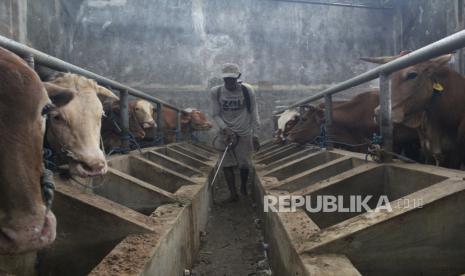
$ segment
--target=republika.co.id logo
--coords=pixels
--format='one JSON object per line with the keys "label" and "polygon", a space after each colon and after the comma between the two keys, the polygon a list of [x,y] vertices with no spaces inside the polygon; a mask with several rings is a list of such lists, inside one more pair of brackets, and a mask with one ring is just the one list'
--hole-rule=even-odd
{"label": "republika.co.id logo", "polygon": [[370,195],[365,196],[357,195],[344,196],[342,195],[319,195],[315,196],[281,195],[277,196],[271,195],[266,195],[263,202],[264,212],[294,212],[299,208],[305,208],[306,212],[313,213],[325,212],[329,213],[333,212],[350,213],[375,212],[385,211],[392,212],[392,204],[396,204],[405,208],[422,208],[422,200],[407,200],[391,202],[390,201],[387,195],[376,196]]}

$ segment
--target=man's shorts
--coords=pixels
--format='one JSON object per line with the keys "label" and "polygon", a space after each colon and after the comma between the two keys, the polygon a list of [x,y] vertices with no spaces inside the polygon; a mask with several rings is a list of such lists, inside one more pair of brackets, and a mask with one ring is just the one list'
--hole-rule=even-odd
{"label": "man's shorts", "polygon": [[[236,145],[232,149],[228,150],[224,160],[223,159],[222,167],[232,167],[236,166],[240,168],[252,168],[252,155],[254,151],[253,144],[252,135],[248,135],[246,136],[239,136]],[[219,135],[217,139],[219,144],[223,141],[223,135]],[[223,151],[221,151],[219,159],[223,153]]]}

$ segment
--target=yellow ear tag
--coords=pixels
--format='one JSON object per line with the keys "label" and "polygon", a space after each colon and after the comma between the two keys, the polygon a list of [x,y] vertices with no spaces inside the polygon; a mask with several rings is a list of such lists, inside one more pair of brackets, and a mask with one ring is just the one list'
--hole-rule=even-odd
{"label": "yellow ear tag", "polygon": [[440,83],[436,82],[433,84],[433,89],[436,91],[441,92],[445,89],[444,88]]}

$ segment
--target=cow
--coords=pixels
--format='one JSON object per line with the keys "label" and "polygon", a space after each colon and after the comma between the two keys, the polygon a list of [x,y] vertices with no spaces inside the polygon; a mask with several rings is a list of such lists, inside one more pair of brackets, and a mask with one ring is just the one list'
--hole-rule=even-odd
{"label": "cow", "polygon": [[[147,133],[152,129],[158,127],[153,117],[153,105],[145,100],[139,99],[137,100],[133,100],[128,103],[129,123],[129,133],[136,139],[142,139],[146,137]],[[105,102],[104,106],[105,116],[102,123],[102,135],[105,148],[108,152],[114,149],[122,146],[121,137],[121,133],[122,127],[121,123],[120,102],[118,101]]]}
{"label": "cow", "polygon": [[64,162],[68,164],[70,174],[82,177],[91,177],[105,174],[107,170],[107,164],[104,153],[100,148],[101,140],[100,132],[101,128],[101,120],[104,113],[101,101],[114,100],[119,98],[109,90],[99,85],[95,81],[76,74],[66,73],[59,73],[47,82],[59,86],[77,91],[73,100],[67,105],[56,109],[50,114],[47,125],[47,132],[46,134],[48,147],[53,150],[59,162]]}
{"label": "cow", "polygon": [[[424,151],[433,158],[436,164],[451,168],[460,168],[463,161],[465,150],[465,111],[463,107],[465,103],[465,78],[447,66],[453,55],[447,54],[403,69],[391,74],[392,92],[392,119],[394,123],[401,124],[415,129],[419,131]],[[369,58],[362,58],[362,60],[382,64],[393,60],[405,54],[404,52],[397,56]],[[379,113],[379,106],[375,112]]]}
{"label": "cow", "polygon": [[278,129],[276,130],[276,134],[275,143],[278,144],[283,144],[285,143],[290,130],[297,124],[300,118],[300,112],[296,109],[286,109],[279,117],[277,123]]}
{"label": "cow", "polygon": [[[366,151],[366,143],[373,133],[377,132],[377,124],[373,121],[374,109],[378,104],[379,98],[377,90],[373,90],[359,94],[350,100],[337,102],[333,102],[333,122],[330,130],[331,140],[334,140],[337,146],[357,151]],[[314,142],[316,138],[320,136],[321,132],[321,127],[324,123],[324,103],[317,107],[309,107],[307,112],[301,118],[299,122],[289,133],[288,140],[292,142],[302,143],[309,142]]]}
{"label": "cow", "polygon": [[[374,110],[379,104],[379,89],[373,89],[368,91],[360,93],[348,101],[337,101],[333,102],[333,122],[331,127],[329,140],[334,140],[335,146],[351,150],[362,152],[366,152],[367,148],[367,144],[374,134],[379,132],[378,124],[373,120],[374,116]],[[290,132],[288,138],[290,141],[299,143],[316,142],[322,133],[322,127],[324,124],[324,109],[325,105],[323,103],[316,107],[311,106],[296,125]],[[396,125],[394,129],[395,152],[399,153],[403,152],[409,157],[418,160],[419,156],[418,148],[415,147],[418,141],[418,134],[412,129]]]}
{"label": "cow", "polygon": [[[187,108],[182,111],[180,120],[181,126],[181,135],[188,135],[190,131],[207,131],[212,128],[212,124],[204,113],[199,110],[195,108]],[[162,107],[163,117],[163,125],[162,129],[164,137],[165,143],[170,143],[175,142],[176,127],[177,117],[177,111],[168,107]],[[157,119],[158,110],[154,109],[154,118]]]}
{"label": "cow", "polygon": [[43,145],[45,126],[44,116],[66,105],[75,95],[74,91],[49,84],[43,84],[36,73],[20,58],[11,52],[0,47],[0,189],[0,255],[9,255],[38,250],[48,245],[54,241],[56,233],[56,220],[54,214],[45,204],[45,199],[41,190],[41,178],[44,173],[43,166]]}

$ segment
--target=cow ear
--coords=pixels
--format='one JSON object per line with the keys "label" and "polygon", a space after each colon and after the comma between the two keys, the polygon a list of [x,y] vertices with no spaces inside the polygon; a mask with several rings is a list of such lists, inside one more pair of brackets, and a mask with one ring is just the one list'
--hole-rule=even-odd
{"label": "cow ear", "polygon": [[451,60],[453,55],[451,54],[445,54],[447,55],[440,56],[436,58],[430,60],[429,62],[431,66],[434,70],[437,70],[439,68],[446,66]]}
{"label": "cow ear", "polygon": [[97,90],[96,91],[97,95],[101,102],[110,101],[119,101],[119,97],[115,95],[112,91],[106,88],[101,86],[97,86]]}
{"label": "cow ear", "polygon": [[[119,101],[113,101],[110,103],[111,109],[111,111],[117,115],[121,114],[120,113],[120,105]],[[104,105],[108,103],[108,102],[104,104]]]}
{"label": "cow ear", "polygon": [[68,89],[51,83],[45,82],[43,83],[49,97],[52,102],[56,107],[60,107],[65,105],[69,103],[74,97],[76,93],[74,90]]}
{"label": "cow ear", "polygon": [[316,119],[318,124],[323,124],[325,122],[324,109],[320,108],[317,108],[315,111]]}

